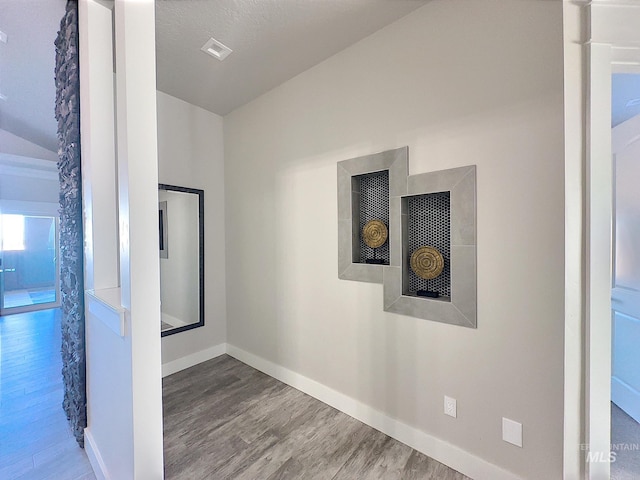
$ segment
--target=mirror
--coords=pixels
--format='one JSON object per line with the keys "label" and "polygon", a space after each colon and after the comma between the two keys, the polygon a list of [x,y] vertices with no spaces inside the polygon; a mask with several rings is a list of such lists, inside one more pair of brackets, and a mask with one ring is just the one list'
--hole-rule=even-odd
{"label": "mirror", "polygon": [[161,337],[199,327],[204,325],[204,190],[161,184],[158,191],[159,205],[160,280],[161,284]]}

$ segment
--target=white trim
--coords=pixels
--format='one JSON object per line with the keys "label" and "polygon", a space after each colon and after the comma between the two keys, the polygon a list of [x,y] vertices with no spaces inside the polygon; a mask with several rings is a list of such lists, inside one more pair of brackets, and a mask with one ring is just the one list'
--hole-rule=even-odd
{"label": "white trim", "polygon": [[[593,43],[588,47],[589,67],[589,93],[587,115],[586,212],[586,349],[585,353],[586,359],[586,440],[589,452],[608,457],[610,446],[611,352],[611,259],[612,189],[611,108],[611,45]],[[587,462],[588,478],[596,480],[610,477],[610,464],[606,462]]]}
{"label": "white trim", "polygon": [[109,480],[108,472],[101,455],[89,428],[85,428],[84,432],[85,450],[91,466],[97,480]]}
{"label": "white trim", "polygon": [[316,381],[227,343],[226,348],[226,353],[246,364],[315,398],[409,446],[442,463],[476,480],[488,479],[495,480],[514,480],[520,477],[443,440],[439,439],[391,417],[359,401],[322,384]]}
{"label": "white trim", "polygon": [[120,287],[111,289],[91,290],[85,290],[85,312],[92,315],[104,323],[108,328],[121,337],[125,337],[126,333],[126,324],[127,312],[125,308],[121,306],[120,298],[121,294]]}
{"label": "white trim", "polygon": [[163,378],[183,370],[225,354],[227,350],[227,345],[223,343],[188,355],[166,363],[162,364],[162,374]]}

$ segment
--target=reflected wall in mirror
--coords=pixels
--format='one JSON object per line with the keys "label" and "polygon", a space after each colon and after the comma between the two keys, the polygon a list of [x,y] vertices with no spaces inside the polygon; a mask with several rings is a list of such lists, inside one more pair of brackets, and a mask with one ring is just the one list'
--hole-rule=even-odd
{"label": "reflected wall in mirror", "polygon": [[204,190],[161,184],[159,184],[159,223],[161,302],[161,336],[166,336],[204,325]]}

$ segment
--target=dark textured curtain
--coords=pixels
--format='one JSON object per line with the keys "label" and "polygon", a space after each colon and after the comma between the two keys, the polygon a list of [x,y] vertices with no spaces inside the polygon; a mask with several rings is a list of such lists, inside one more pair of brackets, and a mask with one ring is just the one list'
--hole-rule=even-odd
{"label": "dark textured curtain", "polygon": [[56,50],[55,80],[56,86],[56,99],[55,114],[58,124],[58,167],[60,186],[60,277],[62,320],[62,349],[64,393],[63,406],[77,442],[84,448],[83,432],[86,425],[86,379],[84,305],[82,203],[81,187],[79,86],[78,31],[78,3],[70,0],[67,4],[55,44]]}

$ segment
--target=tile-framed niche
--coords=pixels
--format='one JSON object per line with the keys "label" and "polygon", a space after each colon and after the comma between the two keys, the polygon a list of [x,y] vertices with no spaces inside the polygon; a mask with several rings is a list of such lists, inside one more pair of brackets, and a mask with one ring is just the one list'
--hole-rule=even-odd
{"label": "tile-framed niche", "polygon": [[[400,219],[391,219],[389,207],[390,198],[406,194],[408,169],[408,147],[395,149],[341,161],[337,165],[338,201],[338,275],[340,279],[379,283],[383,283],[383,267],[390,265],[400,265],[400,259],[393,245],[401,239],[390,234],[398,230],[393,222]],[[384,222],[389,233],[386,243],[378,248],[372,249],[365,244],[362,238],[362,229],[365,223],[374,219]],[[380,263],[366,263],[372,259]]]}
{"label": "tile-framed niche", "polygon": [[[473,328],[477,328],[477,303],[476,166],[474,165],[408,176],[408,146],[396,149],[337,162],[338,200],[338,274],[340,279],[379,283],[383,284],[383,304],[386,311],[428,320]],[[436,277],[427,279],[417,276],[411,266],[411,255],[423,247],[436,250],[442,261],[442,269]],[[380,220],[388,227],[387,243],[374,251],[365,244],[362,237],[363,225],[370,220]],[[376,263],[370,264],[372,255]]]}
{"label": "tile-framed niche", "polygon": [[[384,269],[384,310],[414,317],[473,328],[477,327],[476,204],[476,167],[473,165],[451,169],[409,176],[407,180],[407,193],[390,198],[390,224],[396,228],[395,236],[401,238],[395,247],[399,249],[402,260],[400,265],[391,265]],[[422,244],[436,247],[444,258],[443,272],[437,279],[425,281],[416,277],[410,266],[410,259],[414,250]],[[439,298],[418,296],[417,291],[421,288],[439,293]]]}

